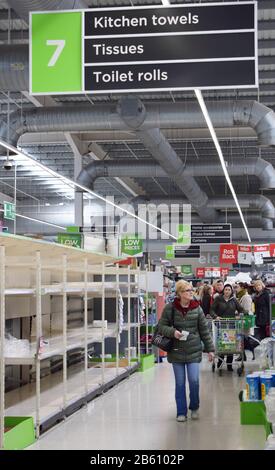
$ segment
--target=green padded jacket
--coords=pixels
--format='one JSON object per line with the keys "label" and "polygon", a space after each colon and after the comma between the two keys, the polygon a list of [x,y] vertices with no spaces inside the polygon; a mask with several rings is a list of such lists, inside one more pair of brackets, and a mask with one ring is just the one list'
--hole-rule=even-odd
{"label": "green padded jacket", "polygon": [[[214,352],[214,347],[207,321],[203,312],[203,311],[198,302],[193,300],[190,304],[185,315],[175,307],[176,303],[170,303],[165,306],[158,324],[158,328],[160,333],[170,338],[174,338],[172,350],[168,354],[168,362],[171,363],[175,362],[192,363],[197,363],[201,362],[202,356],[202,341],[204,344],[205,352]],[[174,337],[175,330],[184,330],[189,332],[189,334],[186,341],[178,340]],[[172,325],[172,310],[174,307],[174,328]]]}

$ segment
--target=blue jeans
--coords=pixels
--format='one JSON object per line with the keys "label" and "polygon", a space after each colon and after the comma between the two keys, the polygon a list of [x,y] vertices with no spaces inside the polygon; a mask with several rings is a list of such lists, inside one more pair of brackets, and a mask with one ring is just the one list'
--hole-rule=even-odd
{"label": "blue jeans", "polygon": [[175,395],[177,410],[177,416],[182,415],[187,416],[186,384],[186,369],[189,383],[190,395],[190,404],[189,409],[193,411],[199,409],[199,363],[172,363],[175,376]]}

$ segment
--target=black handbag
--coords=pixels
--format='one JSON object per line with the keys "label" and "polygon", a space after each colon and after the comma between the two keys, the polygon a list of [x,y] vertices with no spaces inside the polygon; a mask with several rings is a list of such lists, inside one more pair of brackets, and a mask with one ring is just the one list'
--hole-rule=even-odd
{"label": "black handbag", "polygon": [[[163,335],[159,332],[159,324],[157,324],[151,341],[151,344],[166,352],[168,352],[172,350],[174,341],[174,338],[169,338]],[[174,314],[175,316],[174,308],[172,308],[172,326],[174,326]]]}

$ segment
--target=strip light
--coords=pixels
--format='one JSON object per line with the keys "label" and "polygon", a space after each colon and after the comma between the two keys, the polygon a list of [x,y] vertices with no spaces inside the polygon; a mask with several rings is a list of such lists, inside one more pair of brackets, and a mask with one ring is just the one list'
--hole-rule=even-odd
{"label": "strip light", "polygon": [[[58,225],[46,222],[38,219],[32,218],[31,217],[16,213],[15,214],[16,216],[22,218],[35,222],[42,224],[43,224],[57,228],[61,229],[62,230],[66,231],[66,228],[63,227]],[[0,212],[4,212],[4,209],[0,209]]]}
{"label": "strip light", "polygon": [[42,169],[69,186],[74,189],[77,188],[81,189],[81,190],[90,194],[108,204],[116,208],[139,221],[167,235],[177,241],[177,237],[151,223],[132,213],[126,209],[120,207],[111,201],[98,194],[84,186],[64,176],[62,176],[58,173],[39,162],[23,151],[18,149],[12,145],[7,143],[0,138],[0,145],[9,150],[15,153],[19,156],[27,159],[33,163],[33,165],[38,167]]}
{"label": "strip light", "polygon": [[215,145],[221,164],[225,177],[229,187],[237,208],[243,225],[248,238],[248,241],[251,242],[250,235],[246,224],[244,218],[240,205],[229,175],[226,166],[222,151],[219,143],[207,109],[200,89],[195,89],[194,91],[202,111],[204,117],[211,135],[213,141]]}

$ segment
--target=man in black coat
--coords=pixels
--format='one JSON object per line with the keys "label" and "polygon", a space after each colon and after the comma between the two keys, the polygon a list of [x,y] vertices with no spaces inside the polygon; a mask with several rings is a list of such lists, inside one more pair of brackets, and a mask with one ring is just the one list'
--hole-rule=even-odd
{"label": "man in black coat", "polygon": [[255,309],[256,321],[256,327],[255,336],[260,340],[265,339],[263,338],[269,337],[270,319],[270,306],[269,291],[265,287],[264,283],[260,280],[256,280],[254,283],[254,287],[256,294],[254,298]]}

